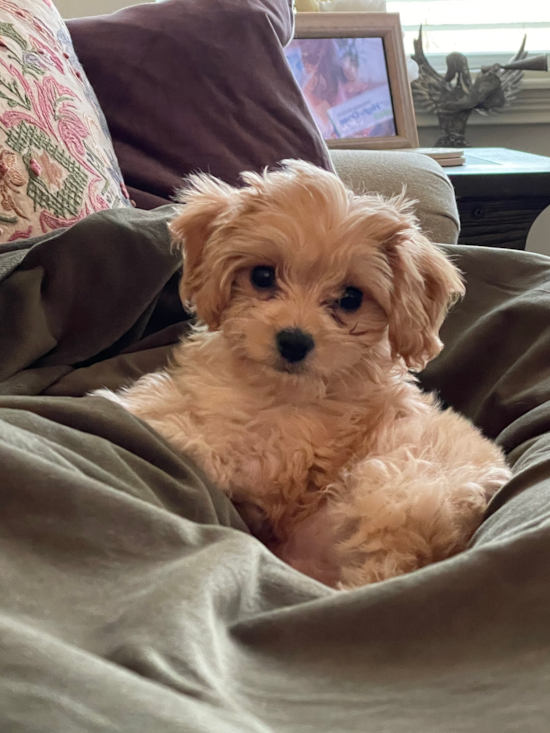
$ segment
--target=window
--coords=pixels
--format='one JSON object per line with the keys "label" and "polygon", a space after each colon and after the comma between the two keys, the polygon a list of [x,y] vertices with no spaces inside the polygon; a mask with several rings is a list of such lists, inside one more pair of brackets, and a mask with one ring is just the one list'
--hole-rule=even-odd
{"label": "window", "polygon": [[388,12],[399,12],[405,36],[405,46],[407,53],[413,53],[413,39],[418,37],[419,27],[423,26],[423,48],[437,68],[444,68],[445,55],[453,51],[458,51],[467,55],[473,67],[495,61],[505,63],[520,47],[524,34],[527,34],[526,50],[532,55],[550,52],[550,0],[402,0],[396,3],[390,0],[386,3]]}

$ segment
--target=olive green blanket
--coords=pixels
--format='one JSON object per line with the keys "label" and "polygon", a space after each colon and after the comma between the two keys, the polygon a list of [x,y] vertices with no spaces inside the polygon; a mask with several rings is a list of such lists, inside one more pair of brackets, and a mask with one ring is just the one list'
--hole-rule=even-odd
{"label": "olive green blanket", "polygon": [[178,260],[170,252],[166,226],[170,206],[153,212],[110,212],[94,215],[68,230],[0,250],[0,729],[1,733],[310,733],[547,732],[550,720],[550,259],[518,252],[470,247],[446,247],[466,276],[469,291],[444,325],[445,352],[423,373],[423,383],[468,416],[505,447],[516,476],[494,500],[469,552],[407,576],[350,592],[335,592],[287,567],[250,536],[227,499],[147,426],[108,400],[81,395],[103,384],[115,387],[163,364],[171,346],[188,327],[177,297]]}

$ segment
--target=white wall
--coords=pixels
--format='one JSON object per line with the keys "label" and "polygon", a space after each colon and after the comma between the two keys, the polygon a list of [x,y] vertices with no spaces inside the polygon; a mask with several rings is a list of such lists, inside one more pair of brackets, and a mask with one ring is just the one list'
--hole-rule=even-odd
{"label": "white wall", "polygon": [[150,0],[54,0],[54,3],[64,19],[90,16],[102,14],[107,14],[119,9],[132,5],[141,4]]}
{"label": "white wall", "polygon": [[[471,145],[475,147],[505,147],[550,157],[550,124],[523,124],[467,125],[466,136]],[[419,127],[420,146],[432,147],[438,136],[436,127]],[[550,88],[547,93],[550,95]]]}
{"label": "white wall", "polygon": [[527,241],[526,250],[550,256],[550,207],[548,207],[536,219],[529,233]]}

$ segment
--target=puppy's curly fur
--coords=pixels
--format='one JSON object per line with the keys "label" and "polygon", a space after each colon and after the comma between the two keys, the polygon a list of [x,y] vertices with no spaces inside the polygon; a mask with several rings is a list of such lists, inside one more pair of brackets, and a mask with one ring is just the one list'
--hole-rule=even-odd
{"label": "puppy's curly fur", "polygon": [[194,308],[203,326],[175,349],[170,369],[146,376],[120,393],[101,392],[150,424],[178,449],[194,458],[210,478],[234,500],[251,527],[278,556],[297,569],[329,585],[346,589],[401,574],[463,550],[480,522],[488,500],[510,476],[500,450],[464,418],[450,410],[441,411],[434,396],[422,394],[409,370],[421,370],[443,347],[437,335],[449,304],[465,291],[456,268],[420,232],[410,206],[402,197],[389,201],[373,195],[354,196],[335,175],[300,161],[286,161],[280,171],[243,175],[246,186],[238,190],[206,175],[192,176],[179,198],[184,205],[170,226],[175,242],[183,248],[185,264],[180,297]]}

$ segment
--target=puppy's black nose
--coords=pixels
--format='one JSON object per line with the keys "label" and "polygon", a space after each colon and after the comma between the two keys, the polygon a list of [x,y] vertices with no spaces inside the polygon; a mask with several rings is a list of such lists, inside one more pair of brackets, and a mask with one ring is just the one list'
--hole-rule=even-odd
{"label": "puppy's black nose", "polygon": [[297,328],[291,329],[289,328],[279,332],[276,338],[278,350],[281,356],[290,363],[294,363],[302,360],[314,347],[314,340],[309,334]]}

